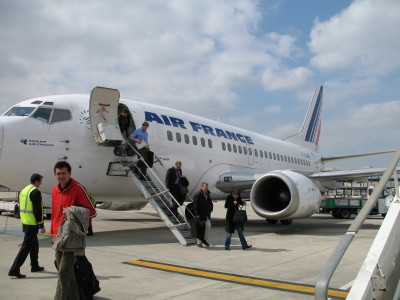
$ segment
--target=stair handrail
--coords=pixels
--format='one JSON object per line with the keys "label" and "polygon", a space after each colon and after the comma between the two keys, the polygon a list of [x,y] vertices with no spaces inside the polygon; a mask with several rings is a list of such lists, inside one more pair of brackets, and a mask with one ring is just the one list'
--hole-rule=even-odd
{"label": "stair handrail", "polygon": [[[127,141],[127,145],[137,154],[138,160],[140,160],[143,162],[153,175],[153,177],[157,179],[159,186],[160,184],[164,191],[164,193],[169,193],[168,194],[172,200],[176,204],[182,209],[180,204],[179,203],[171,193],[170,191],[166,192],[168,190],[165,185],[159,178],[154,170],[148,164],[136,149],[137,148]],[[191,211],[187,209],[186,210],[186,205],[182,204],[185,208],[182,215],[183,215],[185,222],[181,223],[179,219],[173,214],[169,206],[170,205],[165,204],[161,198],[160,199],[172,214],[174,217],[174,219],[178,221],[179,225],[182,224],[188,224],[187,219],[185,213],[185,211],[189,211],[190,214],[194,217]],[[148,183],[148,180],[141,171],[140,168],[137,168],[143,178],[145,178]],[[157,156],[155,155],[163,168],[166,169]],[[192,201],[193,201],[191,197],[188,195],[191,200]],[[153,191],[155,191],[153,187],[152,186]]]}
{"label": "stair handrail", "polygon": [[381,178],[379,182],[375,187],[371,195],[351,225],[334,250],[331,256],[319,274],[315,287],[315,300],[326,300],[328,296],[328,286],[331,278],[341,260],[355,236],[375,205],[378,198],[392,175],[398,176],[396,167],[400,159],[400,147],[396,152]]}

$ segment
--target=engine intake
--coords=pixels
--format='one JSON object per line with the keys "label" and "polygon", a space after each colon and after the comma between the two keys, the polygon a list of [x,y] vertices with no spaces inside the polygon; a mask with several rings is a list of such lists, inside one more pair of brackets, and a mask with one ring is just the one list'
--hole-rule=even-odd
{"label": "engine intake", "polygon": [[269,219],[289,219],[307,217],[313,214],[318,210],[320,202],[320,192],[316,185],[310,179],[303,175],[292,171],[275,171],[267,173],[256,180],[252,187],[250,197],[251,204],[255,212],[260,216]]}

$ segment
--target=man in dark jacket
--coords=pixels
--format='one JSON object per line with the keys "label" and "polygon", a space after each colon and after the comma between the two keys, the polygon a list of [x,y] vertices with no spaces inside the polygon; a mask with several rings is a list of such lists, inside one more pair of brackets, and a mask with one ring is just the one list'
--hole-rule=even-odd
{"label": "man in dark jacket", "polygon": [[177,219],[179,219],[178,207],[183,204],[183,201],[181,201],[181,198],[179,186],[180,180],[182,176],[182,168],[181,170],[182,165],[181,161],[175,161],[175,166],[168,169],[166,174],[165,183],[168,192],[170,192],[175,199],[177,201],[172,200],[171,210]]}
{"label": "man in dark jacket", "polygon": [[197,239],[197,246],[201,248],[203,247],[202,244],[209,246],[207,240],[209,237],[211,225],[210,219],[211,217],[211,213],[213,210],[213,205],[208,188],[208,184],[204,182],[202,184],[201,190],[195,194],[193,201],[193,211],[195,216],[199,221],[200,225],[205,225],[204,239]]}
{"label": "man in dark jacket", "polygon": [[23,227],[23,231],[25,234],[24,239],[19,252],[15,259],[13,264],[9,271],[8,275],[19,278],[24,278],[27,276],[20,273],[20,268],[30,253],[31,265],[31,272],[39,272],[44,270],[44,267],[39,266],[38,260],[39,246],[37,235],[40,228],[42,234],[46,232],[43,219],[43,208],[41,192],[37,189],[42,185],[42,176],[36,173],[31,176],[30,180],[31,184],[25,187],[19,194],[20,212],[20,216]]}

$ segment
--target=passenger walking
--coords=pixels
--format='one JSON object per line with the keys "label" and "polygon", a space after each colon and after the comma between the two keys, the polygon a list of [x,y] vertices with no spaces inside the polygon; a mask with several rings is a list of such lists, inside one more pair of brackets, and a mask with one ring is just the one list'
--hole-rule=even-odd
{"label": "passenger walking", "polygon": [[[54,174],[59,184],[53,187],[51,195],[52,199],[52,211],[51,228],[50,232],[53,236],[53,243],[59,231],[62,222],[75,211],[70,210],[74,208],[78,211],[87,208],[90,212],[86,214],[88,223],[88,217],[94,217],[96,214],[95,208],[92,203],[85,187],[71,177],[71,167],[69,163],[65,161],[58,161],[54,168]],[[61,299],[79,299],[79,292],[74,273],[74,263],[76,260],[76,255],[84,255],[84,251],[66,250],[57,250],[55,254],[56,258],[56,264],[58,271],[58,279],[55,297],[56,300]]]}
{"label": "passenger walking", "polygon": [[118,117],[119,126],[122,134],[124,138],[128,138],[129,136],[130,119],[128,110],[124,108]]}
{"label": "passenger walking", "polygon": [[29,253],[31,262],[31,272],[39,272],[44,270],[44,267],[39,266],[38,258],[39,246],[37,235],[39,228],[42,234],[46,232],[43,219],[43,206],[41,193],[38,188],[42,185],[43,176],[36,174],[31,175],[30,180],[31,184],[25,187],[19,194],[20,216],[24,233],[25,233],[23,242],[19,251],[7,275],[19,278],[23,278],[27,277],[19,272]]}
{"label": "passenger walking", "polygon": [[[118,122],[121,133],[124,139],[128,139],[129,137],[130,118],[128,109],[124,108],[121,112],[118,117]],[[129,149],[129,145],[128,148],[125,143],[122,143],[122,145],[116,146],[114,150],[114,154],[118,156],[126,156],[126,149],[130,150]]]}
{"label": "passenger walking", "polygon": [[200,227],[205,227],[204,235],[204,239],[197,239],[197,246],[201,248],[203,247],[202,244],[209,246],[207,239],[209,239],[211,226],[211,213],[213,210],[213,204],[210,196],[210,192],[208,189],[208,184],[204,182],[202,184],[201,190],[194,195],[193,202],[193,209],[194,215],[198,220]]}
{"label": "passenger walking", "polygon": [[[130,136],[129,139],[133,141],[135,144],[141,157],[144,161],[139,160],[138,164],[138,168],[140,168],[141,173],[140,176],[141,181],[147,179],[145,178],[147,171],[147,166],[149,159],[149,151],[150,149],[148,143],[148,134],[147,130],[149,126],[149,123],[145,121],[144,123],[143,121],[141,128],[136,129]],[[147,163],[143,163],[143,161],[146,162]]]}
{"label": "passenger walking", "polygon": [[180,161],[176,161],[174,167],[169,168],[167,171],[165,180],[165,184],[167,188],[167,191],[171,193],[174,198],[172,199],[171,210],[175,217],[180,221],[184,221],[183,219],[178,212],[178,208],[183,204],[183,196],[181,195],[180,188],[180,183],[182,175],[182,162]]}
{"label": "passenger walking", "polygon": [[227,196],[225,203],[225,208],[227,209],[226,218],[225,228],[226,232],[225,246],[225,250],[230,250],[231,239],[232,235],[235,231],[237,229],[239,237],[243,250],[245,250],[252,247],[252,245],[247,243],[243,233],[244,228],[242,223],[234,223],[233,219],[235,211],[239,210],[239,205],[245,205],[241,198],[239,189],[235,189],[232,193]]}

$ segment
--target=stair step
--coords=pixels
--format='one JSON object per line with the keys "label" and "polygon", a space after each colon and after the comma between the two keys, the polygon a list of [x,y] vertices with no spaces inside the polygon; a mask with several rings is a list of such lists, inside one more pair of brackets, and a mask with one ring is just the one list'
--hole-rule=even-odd
{"label": "stair step", "polygon": [[[133,173],[133,168],[131,168],[131,175],[134,182],[142,193],[148,200],[155,209],[160,216],[162,220],[166,223],[168,227],[182,245],[186,245],[192,243],[191,234],[188,226],[186,223],[178,221],[171,212],[169,207],[170,203],[169,199],[157,185],[149,178],[148,181],[140,180],[140,175]],[[172,222],[173,226],[170,226]]]}

